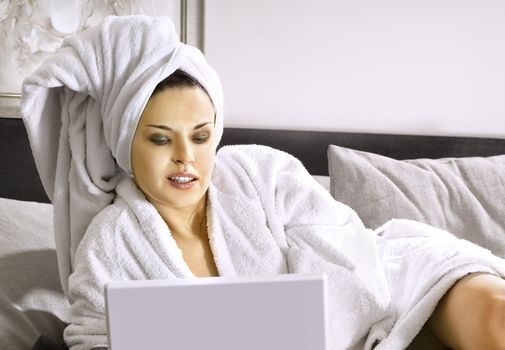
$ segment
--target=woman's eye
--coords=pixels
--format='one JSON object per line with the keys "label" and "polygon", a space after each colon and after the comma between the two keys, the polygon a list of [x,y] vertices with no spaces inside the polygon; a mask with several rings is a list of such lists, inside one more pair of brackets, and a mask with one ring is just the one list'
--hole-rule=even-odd
{"label": "woman's eye", "polygon": [[161,145],[165,144],[171,141],[170,140],[168,137],[167,137],[163,135],[153,135],[150,137],[150,141],[154,143],[154,144]]}
{"label": "woman's eye", "polygon": [[206,133],[202,134],[198,134],[193,137],[193,140],[197,143],[204,143],[209,139],[209,135]]}

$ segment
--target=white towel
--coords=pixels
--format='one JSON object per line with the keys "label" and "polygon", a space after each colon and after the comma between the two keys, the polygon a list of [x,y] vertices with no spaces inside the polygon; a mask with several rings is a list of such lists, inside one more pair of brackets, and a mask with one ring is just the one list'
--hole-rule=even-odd
{"label": "white towel", "polygon": [[[493,256],[487,251],[426,225],[405,221],[394,221],[383,228],[380,236],[365,228],[353,210],[335,200],[308,174],[299,161],[285,153],[266,146],[225,146],[218,152],[211,185],[208,194],[208,223],[209,241],[220,276],[325,272],[328,276],[329,349],[371,349],[376,340],[381,342],[377,349],[404,349],[420,329],[440,298],[456,279],[474,270],[505,274],[504,261]],[[103,287],[109,280],[194,278],[164,220],[138,190],[128,176],[118,185],[118,199],[94,219],[76,253],[76,269],[70,279],[70,294],[76,302],[72,306],[72,324],[65,330],[65,340],[76,350],[106,344],[104,313]]]}
{"label": "white towel", "polygon": [[116,17],[106,17],[102,24],[65,41],[62,47],[53,55],[32,75],[24,81],[21,114],[27,130],[36,165],[46,192],[54,205],[55,240],[57,249],[61,283],[66,293],[68,277],[73,269],[74,254],[91,219],[114,199],[116,186],[125,173],[131,173],[130,158],[130,147],[138,120],[149,97],[158,83],[177,69],[183,70],[198,80],[208,92],[216,110],[216,143],[220,140],[223,128],[222,108],[222,88],[216,73],[208,64],[199,50],[181,43],[169,18],[163,17],[132,16]]}

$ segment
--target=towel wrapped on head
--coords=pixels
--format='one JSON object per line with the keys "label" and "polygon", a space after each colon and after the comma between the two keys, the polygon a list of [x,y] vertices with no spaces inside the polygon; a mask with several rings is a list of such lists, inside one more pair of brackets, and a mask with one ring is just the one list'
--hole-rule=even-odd
{"label": "towel wrapped on head", "polygon": [[102,24],[64,41],[63,46],[53,55],[33,74],[24,81],[21,114],[26,127],[35,161],[43,186],[55,209],[54,222],[56,243],[61,282],[64,290],[68,293],[68,278],[72,271],[74,254],[92,218],[114,200],[117,183],[127,174],[131,174],[130,149],[138,121],[147,102],[157,84],[179,68],[198,80],[210,96],[216,112],[215,131],[215,140],[218,144],[223,132],[223,97],[221,84],[217,75],[199,50],[181,43],[170,19],[166,17],[129,16],[117,17],[106,17]]}

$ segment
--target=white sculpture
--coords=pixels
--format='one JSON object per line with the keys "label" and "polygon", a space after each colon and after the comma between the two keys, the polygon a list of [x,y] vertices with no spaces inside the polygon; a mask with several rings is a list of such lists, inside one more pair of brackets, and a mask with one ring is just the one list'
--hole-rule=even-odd
{"label": "white sculpture", "polygon": [[0,0],[0,94],[20,94],[23,78],[36,69],[43,60],[60,46],[64,38],[98,23],[108,15],[127,15],[132,14],[165,15],[175,19],[179,18],[179,1],[173,0],[15,0]]}

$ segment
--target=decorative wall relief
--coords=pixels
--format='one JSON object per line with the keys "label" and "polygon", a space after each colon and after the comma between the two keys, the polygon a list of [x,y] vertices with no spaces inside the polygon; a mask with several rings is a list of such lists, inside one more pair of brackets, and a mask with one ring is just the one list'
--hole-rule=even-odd
{"label": "decorative wall relief", "polygon": [[66,37],[72,35],[98,23],[105,17],[109,15],[128,15],[132,14],[163,15],[171,17],[174,21],[177,28],[180,28],[180,0],[0,0],[0,117],[4,108],[10,108],[12,98],[19,98],[23,79],[38,67],[47,56],[58,48]]}

